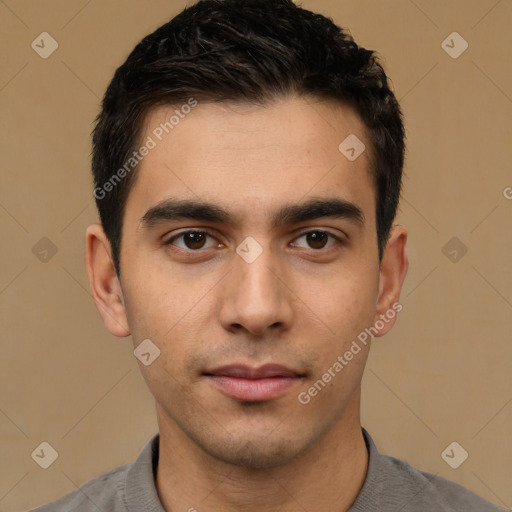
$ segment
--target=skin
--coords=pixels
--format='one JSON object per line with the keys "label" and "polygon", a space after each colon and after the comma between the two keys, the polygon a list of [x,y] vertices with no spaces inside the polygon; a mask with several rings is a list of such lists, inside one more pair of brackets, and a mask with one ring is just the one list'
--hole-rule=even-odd
{"label": "skin", "polygon": [[[121,283],[115,274],[108,240],[99,224],[90,225],[86,234],[86,266],[97,307],[109,332],[117,336],[132,336],[135,347],[148,337],[162,351],[150,366],[138,365],[155,399],[160,436],[160,456],[155,485],[165,510],[232,511],[347,511],[362,487],[369,462],[360,426],[360,389],[369,343],[306,405],[299,403],[298,394],[309,389],[350,346],[353,340],[397,303],[408,266],[406,251],[407,230],[394,225],[380,265],[378,258],[375,211],[375,192],[369,169],[370,144],[365,127],[353,109],[338,102],[293,96],[264,107],[238,103],[201,103],[139,163],[137,178],[127,200],[122,236]],[[280,397],[267,401],[247,403],[224,395],[202,373],[225,364],[240,363],[255,367],[271,362],[281,364],[304,375]],[[147,211],[169,197],[213,202],[236,216],[235,224],[215,223],[187,219],[158,222],[148,228],[141,219]],[[364,224],[349,218],[324,217],[271,228],[272,215],[282,206],[314,198],[339,198],[356,205],[364,213]],[[350,134],[355,134],[368,148],[352,163],[337,148]],[[157,108],[147,115],[142,141],[173,113],[174,106]],[[235,250],[250,235],[264,250],[256,260],[248,264]],[[194,245],[183,236],[166,245],[169,239],[191,228],[206,230],[209,236]],[[323,231],[340,238],[314,241],[304,233]],[[395,324],[392,318],[376,335],[383,336]]]}

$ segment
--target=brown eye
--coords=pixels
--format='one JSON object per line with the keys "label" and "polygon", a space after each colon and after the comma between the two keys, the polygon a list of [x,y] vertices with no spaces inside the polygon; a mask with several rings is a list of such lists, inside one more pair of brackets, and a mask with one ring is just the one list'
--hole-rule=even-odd
{"label": "brown eye", "polygon": [[[296,239],[305,238],[307,243],[307,248],[318,250],[329,248],[333,245],[340,241],[337,237],[330,233],[323,231],[309,231],[311,232],[304,233]],[[334,240],[330,247],[326,247],[330,238]]]}
{"label": "brown eye", "polygon": [[201,249],[203,246],[207,235],[203,233],[194,232],[190,232],[185,234],[183,238],[186,246],[191,249]]}
{"label": "brown eye", "polygon": [[316,249],[320,249],[324,248],[328,241],[328,235],[324,233],[317,232],[313,232],[306,235],[308,243],[312,248]]}
{"label": "brown eye", "polygon": [[[170,239],[165,245],[175,245],[180,248],[184,250],[197,251],[201,249],[205,248],[205,242],[208,237],[213,238],[208,233],[200,231],[187,231],[179,234]],[[183,245],[174,244],[174,242],[179,239],[183,239]]]}

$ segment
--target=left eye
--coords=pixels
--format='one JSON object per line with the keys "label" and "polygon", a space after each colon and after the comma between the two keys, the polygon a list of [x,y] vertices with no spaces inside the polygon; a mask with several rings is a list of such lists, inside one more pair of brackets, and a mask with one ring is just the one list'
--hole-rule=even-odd
{"label": "left eye", "polygon": [[323,231],[310,231],[299,236],[296,240],[306,237],[307,242],[310,247],[305,248],[321,249],[325,249],[328,241],[329,237],[333,240],[333,244],[326,248],[329,248],[333,245],[340,241],[337,237],[330,233]]}

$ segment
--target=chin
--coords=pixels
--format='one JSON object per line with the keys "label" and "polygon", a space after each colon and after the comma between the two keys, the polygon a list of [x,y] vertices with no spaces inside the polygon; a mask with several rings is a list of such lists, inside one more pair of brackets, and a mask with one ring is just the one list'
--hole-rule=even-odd
{"label": "chin", "polygon": [[224,405],[209,408],[206,414],[199,414],[186,401],[187,406],[177,414],[170,405],[162,409],[158,406],[160,419],[159,423],[166,424],[179,436],[183,435],[207,456],[214,460],[238,467],[250,469],[268,469],[282,467],[301,457],[311,449],[331,427],[335,417],[319,422],[305,420],[302,411],[283,409],[278,415],[272,408],[276,406],[268,403],[265,408],[260,404],[244,404],[226,412]]}
{"label": "chin", "polygon": [[210,442],[202,447],[210,456],[225,463],[248,469],[269,469],[284,465],[290,462],[302,453],[306,449],[296,441],[289,439],[271,439],[265,438],[256,440],[232,439],[219,440],[215,443]]}
{"label": "chin", "polygon": [[202,451],[214,459],[228,464],[249,469],[267,469],[285,466],[303,455],[318,441],[322,434],[322,429],[308,428],[304,422],[290,421],[290,417],[285,417],[283,421],[275,422],[271,425],[266,425],[263,420],[258,426],[253,423],[255,422],[232,424],[226,428],[212,428],[211,423],[206,430],[201,428],[188,429],[188,435]]}

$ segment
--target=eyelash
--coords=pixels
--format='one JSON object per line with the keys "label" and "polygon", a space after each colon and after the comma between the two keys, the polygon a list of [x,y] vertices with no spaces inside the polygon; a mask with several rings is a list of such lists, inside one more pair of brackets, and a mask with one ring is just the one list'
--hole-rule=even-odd
{"label": "eyelash", "polygon": [[[319,233],[327,235],[336,241],[338,245],[344,245],[342,239],[332,233],[328,231],[317,229],[307,231],[300,234],[293,240],[295,240],[309,234],[314,233]],[[213,238],[215,238],[213,235],[206,231],[196,230],[188,230],[180,233],[174,236],[165,242],[164,241],[164,245],[174,245],[173,242],[178,239],[186,235],[191,233],[195,233],[204,234]],[[191,249],[184,249],[180,247],[177,247],[178,250],[190,253],[198,253],[207,249],[199,249],[195,250]],[[314,249],[310,249],[314,252],[326,252],[334,247],[328,247],[330,248]]]}

